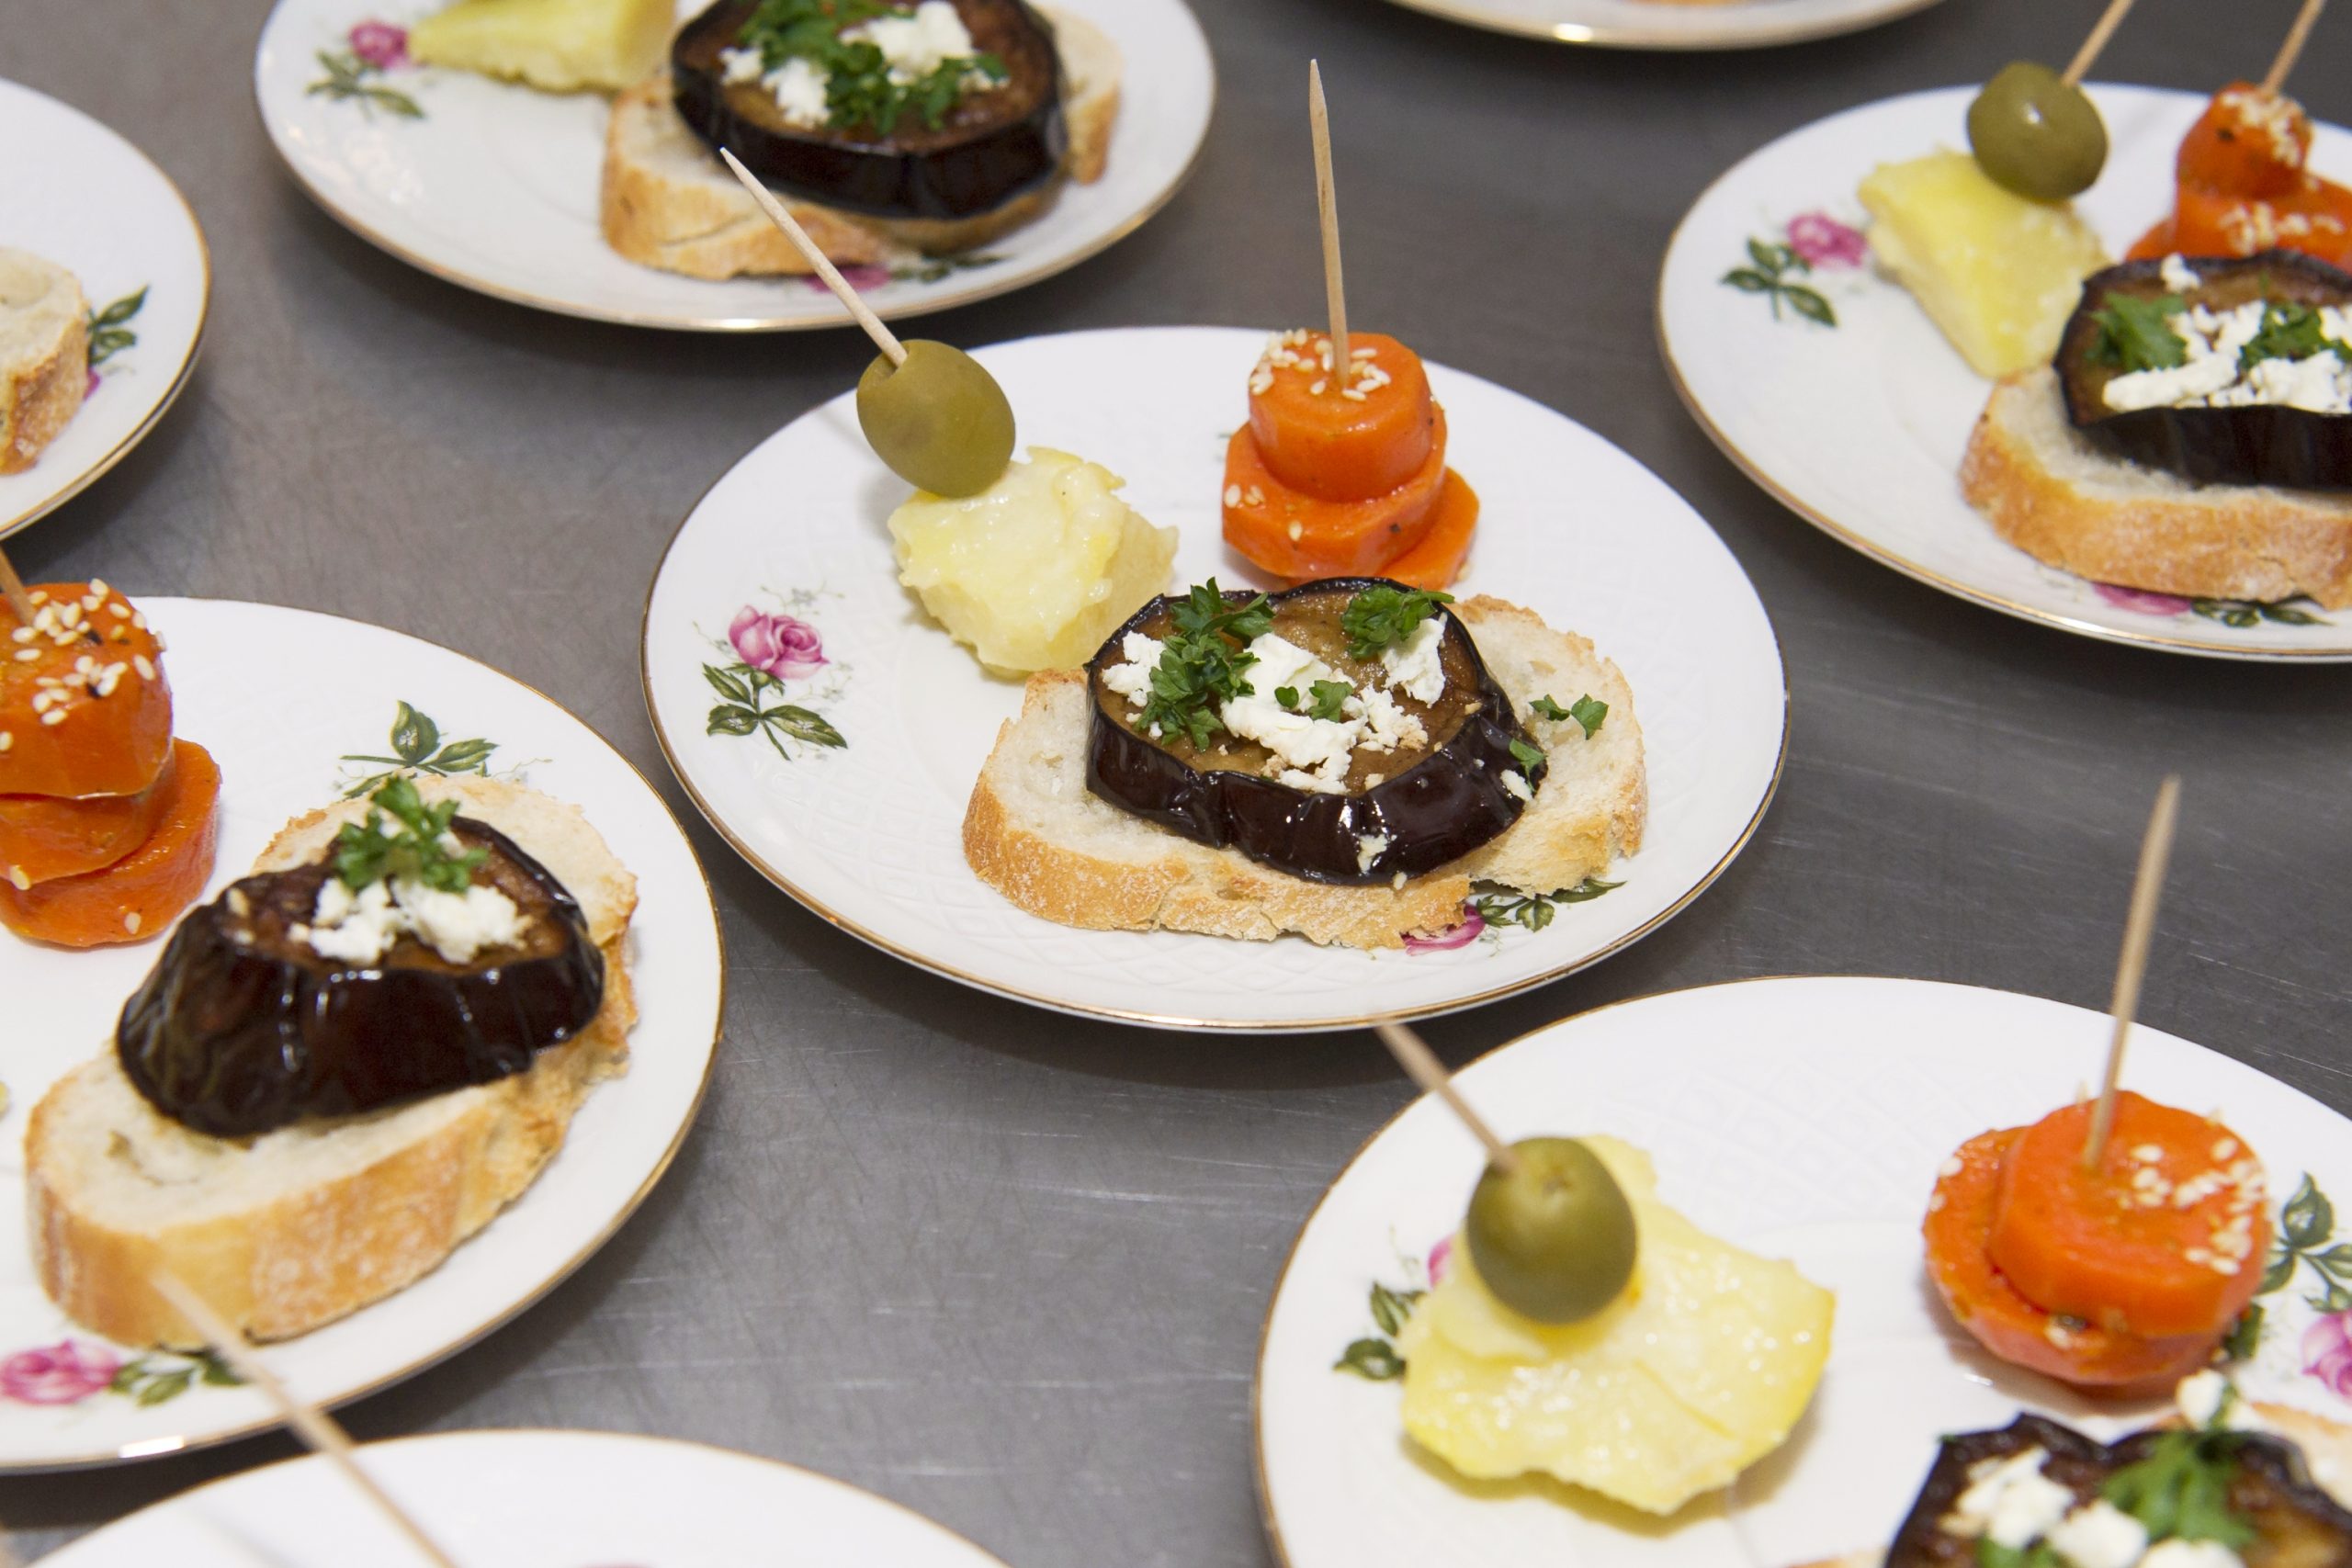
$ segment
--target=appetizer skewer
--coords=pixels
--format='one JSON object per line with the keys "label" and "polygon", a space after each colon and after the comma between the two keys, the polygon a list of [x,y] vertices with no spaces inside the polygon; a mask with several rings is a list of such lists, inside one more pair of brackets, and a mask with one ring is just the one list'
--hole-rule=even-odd
{"label": "appetizer skewer", "polygon": [[2063,201],[2095,184],[2108,154],[2108,138],[2103,121],[2080,84],[2135,0],[2111,0],[2063,74],[2034,62],[2014,61],[1995,75],[1970,106],[1966,120],[1972,149],[1984,172],[2003,187],[2035,201]]}

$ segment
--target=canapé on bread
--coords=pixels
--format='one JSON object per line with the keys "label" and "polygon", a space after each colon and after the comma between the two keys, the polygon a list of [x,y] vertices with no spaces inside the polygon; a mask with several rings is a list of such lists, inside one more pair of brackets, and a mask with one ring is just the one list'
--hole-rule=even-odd
{"label": "canap\u00e9 on bread", "polygon": [[[1639,850],[1647,814],[1643,745],[1631,691],[1619,671],[1582,637],[1553,631],[1531,612],[1483,596],[1449,607],[1475,636],[1482,658],[1550,759],[1550,770],[1525,813],[1498,838],[1450,865],[1396,886],[1339,886],[1305,880],[1261,865],[1235,852],[1187,840],[1090,794],[1085,782],[1092,698],[1082,671],[1045,671],[1030,678],[1021,716],[1006,724],[975,786],[962,829],[966,857],[979,878],[1022,908],[1059,923],[1094,930],[1175,930],[1264,942],[1292,931],[1322,944],[1395,949],[1408,933],[1436,934],[1456,924],[1475,877],[1531,893],[1552,893],[1605,871],[1614,856]],[[1606,722],[1589,739],[1573,720],[1545,721],[1528,705],[1547,693],[1567,702],[1587,692],[1610,705]]]}
{"label": "canap\u00e9 on bread", "polygon": [[[501,829],[558,877],[579,903],[605,962],[605,998],[593,1022],[574,1038],[537,1052],[528,1071],[356,1116],[309,1119],[246,1139],[209,1138],[163,1115],[130,1086],[112,1048],[60,1080],[33,1109],[25,1141],[31,1252],[43,1288],[75,1322],[124,1344],[192,1347],[202,1339],[147,1282],[157,1269],[170,1269],[254,1339],[298,1336],[396,1292],[431,1270],[527,1188],[561,1145],[573,1115],[595,1083],[626,1071],[628,1031],[637,1015],[627,967],[627,931],[636,903],[635,882],[576,808],[514,784],[481,778],[416,780],[426,802],[457,798],[462,813]],[[315,860],[344,824],[362,818],[367,803],[348,800],[290,822],[257,860],[255,870],[283,869]]]}
{"label": "canap\u00e9 on bread", "polygon": [[[676,111],[666,69],[618,96],[611,107],[601,189],[601,225],[605,241],[619,254],[640,264],[706,279],[808,273],[808,263]],[[1115,43],[1094,24],[1065,12],[1050,13],[1067,84],[1064,111],[1069,147],[1060,176],[986,213],[961,220],[887,220],[786,197],[784,202],[830,259],[840,265],[892,266],[979,247],[1041,216],[1056,201],[1063,179],[1088,185],[1102,178],[1119,107],[1122,62]]]}
{"label": "canap\u00e9 on bread", "polygon": [[87,389],[87,303],[77,279],[64,268],[26,251],[0,247],[0,475],[28,469],[79,410]]}

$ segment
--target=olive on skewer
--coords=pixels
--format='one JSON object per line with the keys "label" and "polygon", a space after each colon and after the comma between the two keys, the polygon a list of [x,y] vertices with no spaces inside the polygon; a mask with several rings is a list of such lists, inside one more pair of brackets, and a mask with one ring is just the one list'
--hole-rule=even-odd
{"label": "olive on skewer", "polygon": [[945,497],[970,496],[989,488],[1004,471],[1015,446],[1015,421],[1008,398],[991,375],[971,356],[945,343],[912,339],[903,344],[904,358],[895,365],[887,354],[877,355],[859,379],[855,400],[860,426],[874,451],[893,472],[920,490]]}
{"label": "olive on skewer", "polygon": [[2043,64],[2019,60],[1997,73],[1969,106],[1966,121],[1972,150],[1988,177],[2018,195],[2040,201],[2061,201],[2086,190],[2098,179],[2108,152],[2108,134],[2098,110],[2079,86]]}

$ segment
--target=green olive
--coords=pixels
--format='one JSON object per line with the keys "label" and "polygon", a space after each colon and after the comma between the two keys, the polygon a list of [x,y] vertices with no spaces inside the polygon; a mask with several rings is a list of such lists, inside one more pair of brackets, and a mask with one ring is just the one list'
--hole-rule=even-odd
{"label": "green olive", "polygon": [[894,367],[887,356],[877,356],[862,376],[855,394],[859,423],[872,448],[895,473],[920,489],[948,497],[973,495],[994,484],[1011,460],[1015,438],[1014,416],[1003,390],[987,370],[961,350],[933,340],[906,341],[906,358]]}
{"label": "green olive", "polygon": [[1980,166],[1994,182],[2030,199],[2058,202],[2086,190],[2098,179],[2108,151],[2107,132],[2097,109],[2085,94],[2042,64],[2017,61],[2004,67],[1983,89],[1968,108],[1966,122],[1971,144]]}
{"label": "green olive", "polygon": [[1474,1266],[1493,1294],[1508,1307],[1540,1323],[1566,1324],[1589,1317],[1620,1296],[1631,1278],[1637,1250],[1632,1207],[1617,1181],[1588,1146],[1577,1140],[1548,1137],[1521,1140],[1511,1146],[1518,1161],[1512,1174],[1490,1165],[1473,1192],[1464,1229]]}

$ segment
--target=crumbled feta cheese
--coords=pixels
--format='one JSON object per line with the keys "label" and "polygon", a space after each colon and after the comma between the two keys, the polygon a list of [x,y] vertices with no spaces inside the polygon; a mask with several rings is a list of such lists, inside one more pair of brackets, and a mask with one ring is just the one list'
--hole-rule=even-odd
{"label": "crumbled feta cheese", "polygon": [[2195,269],[2188,265],[2183,257],[2177,254],[2165,255],[2160,265],[2160,280],[2165,288],[2176,293],[2186,294],[2192,292],[2201,286],[2201,278]]}
{"label": "crumbled feta cheese", "polygon": [[469,885],[462,893],[436,890],[413,878],[375,882],[355,893],[338,877],[330,877],[320,888],[310,926],[294,929],[319,955],[345,964],[377,964],[401,935],[414,935],[452,964],[468,964],[481,951],[516,942],[526,924],[514,901],[494,887]]}
{"label": "crumbled feta cheese", "polygon": [[1151,673],[1158,666],[1165,648],[1162,642],[1139,632],[1128,632],[1121,643],[1124,662],[1104,669],[1102,678],[1105,689],[1126,697],[1130,706],[1140,709],[1148,704]]}
{"label": "crumbled feta cheese", "polygon": [[868,41],[880,51],[888,64],[891,82],[904,86],[932,75],[946,60],[970,56],[975,52],[974,41],[952,0],[922,0],[910,16],[876,17],[857,28],[844,30],[840,36],[846,41]]}
{"label": "crumbled feta cheese", "polygon": [[2245,1568],[2237,1553],[2220,1542],[2211,1540],[2187,1540],[2175,1538],[2163,1541],[2151,1548],[2140,1561],[2139,1568]]}
{"label": "crumbled feta cheese", "polygon": [[1401,747],[1418,747],[1425,744],[1429,736],[1420,720],[1405,712],[1394,697],[1380,689],[1365,689],[1348,700],[1346,711],[1363,719],[1368,731],[1362,747],[1375,752],[1390,752]]}
{"label": "crumbled feta cheese", "polygon": [[1504,770],[1499,776],[1499,781],[1505,791],[1522,802],[1532,802],[1533,796],[1532,790],[1527,779],[1516,770]]}
{"label": "crumbled feta cheese", "polygon": [[2229,1381],[2222,1372],[2207,1368],[2183,1378],[2176,1388],[2176,1403],[2183,1417],[2191,1427],[2202,1429],[2213,1425],[2232,1392]]}
{"label": "crumbled feta cheese", "polygon": [[1383,650],[1381,660],[1390,686],[1424,704],[1434,704],[1444,693],[1445,679],[1441,652],[1446,620],[1441,614],[1423,621],[1406,639]]}
{"label": "crumbled feta cheese", "polygon": [[755,81],[764,74],[763,56],[758,50],[728,48],[720,51],[723,83],[732,85]]}
{"label": "crumbled feta cheese", "polygon": [[1380,856],[1389,848],[1391,840],[1385,834],[1357,835],[1357,861],[1360,874],[1368,874]]}
{"label": "crumbled feta cheese", "polygon": [[2101,1498],[2075,1509],[2047,1532],[2048,1544],[2075,1568],[2132,1568],[2148,1546],[2148,1531],[2138,1519]]}
{"label": "crumbled feta cheese", "polygon": [[402,912],[391,904],[390,885],[379,880],[355,894],[339,877],[330,877],[321,886],[304,939],[319,955],[342,963],[375,964],[408,927]]}
{"label": "crumbled feta cheese", "polygon": [[1340,680],[1338,671],[1305,649],[1271,631],[1254,639],[1248,649],[1257,660],[1246,671],[1251,693],[1227,701],[1218,709],[1221,721],[1233,735],[1263,745],[1283,767],[1277,779],[1290,787],[1321,793],[1340,793],[1356,747],[1365,732],[1363,718],[1351,716],[1328,721],[1282,708],[1273,695],[1278,689],[1290,686],[1304,695],[1317,680]]}
{"label": "crumbled feta cheese", "polygon": [[786,124],[800,128],[816,128],[829,123],[831,113],[827,96],[830,75],[804,56],[793,56],[760,79],[773,96]]}
{"label": "crumbled feta cheese", "polygon": [[1971,1485],[1955,1500],[1951,1513],[1940,1523],[1947,1532],[1968,1537],[1984,1536],[2000,1545],[2021,1550],[2064,1517],[2075,1502],[2074,1492],[2042,1473],[2047,1451],[2036,1445],[2008,1458],[1984,1461],[1970,1469]]}
{"label": "crumbled feta cheese", "polygon": [[[2220,312],[2197,304],[2168,318],[2184,348],[2184,362],[2178,367],[2132,372],[2110,378],[2101,395],[2109,407],[2121,412],[2154,408],[2283,406],[2325,414],[2352,413],[2352,367],[2331,350],[2298,359],[2271,356],[2241,367],[2239,354],[2261,331],[2266,303],[2256,300]],[[2320,310],[2323,331],[2338,342],[2352,326],[2352,314],[2332,305]]]}

